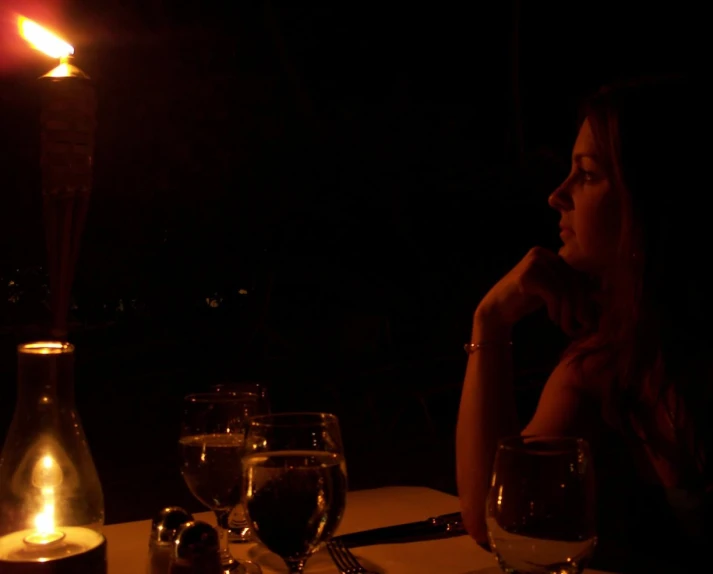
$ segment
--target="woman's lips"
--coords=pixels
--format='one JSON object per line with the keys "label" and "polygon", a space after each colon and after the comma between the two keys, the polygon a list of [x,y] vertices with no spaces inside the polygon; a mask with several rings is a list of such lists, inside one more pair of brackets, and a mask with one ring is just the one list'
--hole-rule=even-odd
{"label": "woman's lips", "polygon": [[573,235],[573,231],[569,228],[565,227],[560,227],[560,236],[564,236]]}

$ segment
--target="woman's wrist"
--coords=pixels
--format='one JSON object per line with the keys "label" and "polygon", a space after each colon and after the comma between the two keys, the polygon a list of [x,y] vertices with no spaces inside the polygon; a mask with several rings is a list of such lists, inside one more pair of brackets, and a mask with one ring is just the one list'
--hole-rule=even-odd
{"label": "woman's wrist", "polygon": [[509,345],[512,338],[512,326],[503,321],[495,311],[479,306],[474,313],[471,337],[471,343],[476,344],[487,344],[491,345],[498,344]]}

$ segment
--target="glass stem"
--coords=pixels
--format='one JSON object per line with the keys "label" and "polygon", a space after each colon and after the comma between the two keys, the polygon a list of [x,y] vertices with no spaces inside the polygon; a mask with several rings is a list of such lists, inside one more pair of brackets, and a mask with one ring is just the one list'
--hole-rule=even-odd
{"label": "glass stem", "polygon": [[223,563],[232,556],[229,549],[228,528],[228,522],[230,511],[220,510],[213,511],[216,515],[217,529],[219,535],[220,551]]}
{"label": "glass stem", "polygon": [[288,568],[290,574],[302,574],[306,563],[308,559],[285,559],[285,562]]}

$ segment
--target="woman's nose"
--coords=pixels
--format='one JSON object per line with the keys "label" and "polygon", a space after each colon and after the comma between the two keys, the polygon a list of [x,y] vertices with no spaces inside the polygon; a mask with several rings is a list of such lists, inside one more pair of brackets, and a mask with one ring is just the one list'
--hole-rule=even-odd
{"label": "woman's nose", "polygon": [[554,209],[561,211],[567,211],[573,208],[570,190],[570,178],[568,178],[550,194],[548,198],[548,204]]}

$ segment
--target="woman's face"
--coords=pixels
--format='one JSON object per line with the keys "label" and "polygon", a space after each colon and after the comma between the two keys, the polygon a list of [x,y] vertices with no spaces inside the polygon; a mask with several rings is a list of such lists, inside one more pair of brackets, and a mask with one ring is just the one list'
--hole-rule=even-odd
{"label": "woman's face", "polygon": [[614,187],[606,175],[597,149],[589,120],[583,122],[573,148],[571,171],[567,178],[549,197],[549,205],[560,213],[560,234],[563,244],[558,253],[572,268],[582,272],[601,277],[614,262],[617,256],[621,227],[622,212],[620,199]]}

